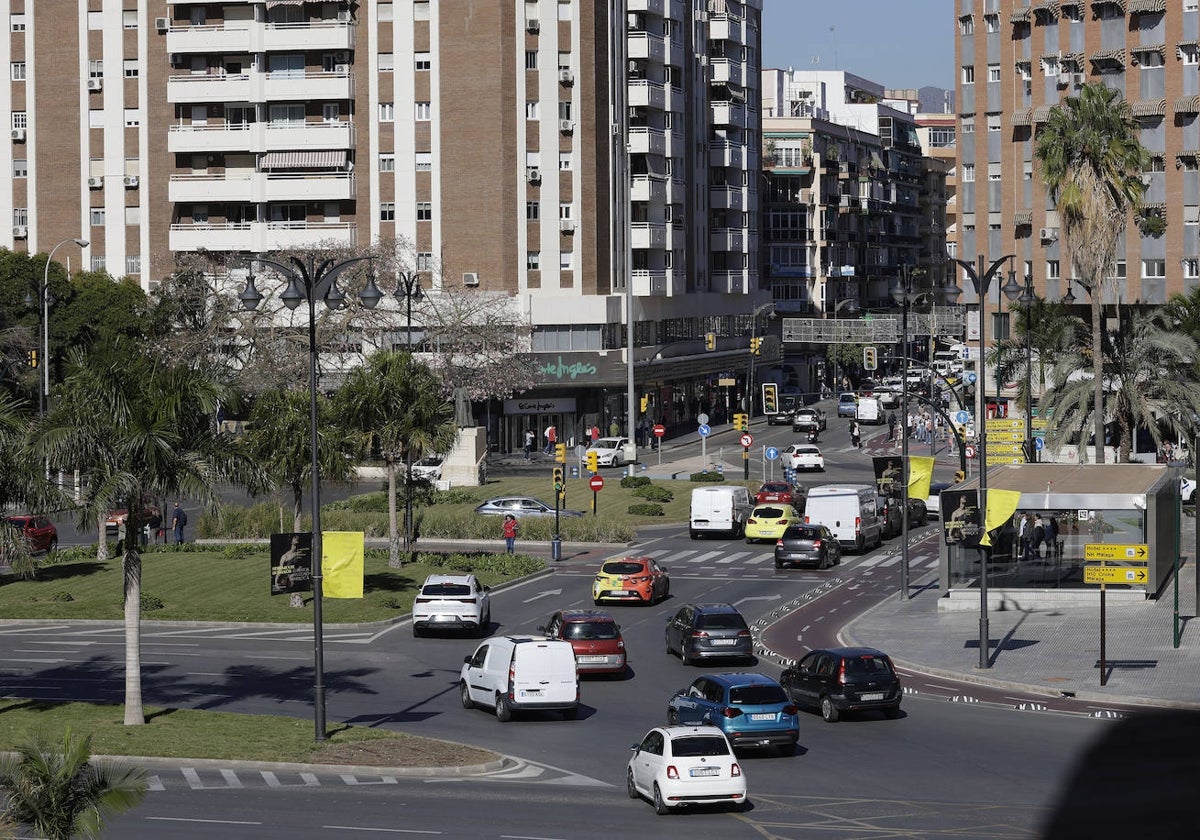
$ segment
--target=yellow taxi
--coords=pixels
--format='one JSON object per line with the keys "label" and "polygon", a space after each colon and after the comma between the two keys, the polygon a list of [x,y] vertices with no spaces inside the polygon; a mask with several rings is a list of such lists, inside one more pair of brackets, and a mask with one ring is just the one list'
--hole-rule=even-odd
{"label": "yellow taxi", "polygon": [[744,531],[746,543],[752,543],[761,540],[777,541],[790,525],[798,524],[803,521],[795,508],[790,505],[774,503],[757,505],[752,511],[746,522]]}

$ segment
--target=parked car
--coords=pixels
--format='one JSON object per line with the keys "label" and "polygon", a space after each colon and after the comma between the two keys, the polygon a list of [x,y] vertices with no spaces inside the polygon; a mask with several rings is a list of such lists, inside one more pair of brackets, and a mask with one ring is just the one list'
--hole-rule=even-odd
{"label": "parked car", "polygon": [[824,721],[836,722],[845,711],[880,710],[889,718],[899,717],[902,694],[901,683],[890,657],[878,650],[866,647],[815,649],[785,670],[779,679],[791,699],[799,705],[819,709]]}
{"label": "parked car", "polygon": [[782,463],[794,470],[802,470],[825,471],[823,456],[819,448],[814,444],[792,444],[781,450],[780,456]]}
{"label": "parked car", "polygon": [[698,661],[715,658],[736,658],[753,661],[753,638],[745,619],[735,607],[727,603],[685,604],[668,620],[665,633],[665,643],[668,654],[676,653],[684,665],[694,664]]}
{"label": "parked car", "polygon": [[[793,505],[799,509],[802,505],[804,495],[803,490],[785,481],[771,481],[762,483],[755,495],[755,504],[776,503]],[[799,499],[800,504],[796,504]]]}
{"label": "parked car", "polygon": [[671,727],[657,727],[646,734],[640,742],[631,747],[633,754],[627,768],[627,793],[632,800],[645,796],[652,802],[658,815],[667,815],[671,809],[706,804],[728,804],[735,810],[742,810],[748,801],[746,780],[728,739],[720,729],[710,726],[675,726]]}
{"label": "parked car", "polygon": [[586,452],[596,452],[599,466],[617,467],[625,463],[625,449],[629,443],[629,439],[622,437],[604,437],[599,439],[587,448]]}
{"label": "parked car", "polygon": [[761,673],[737,673],[709,674],[698,678],[688,687],[677,692],[668,703],[668,725],[715,725],[724,732],[734,747],[773,748],[784,754],[792,753],[798,740],[797,708],[779,683]]}
{"label": "parked car", "polygon": [[36,553],[53,551],[57,549],[58,539],[56,527],[46,516],[19,514],[6,516],[4,520],[6,524],[19,531],[25,538],[31,552]]}
{"label": "parked car", "polygon": [[1181,477],[1180,482],[1180,492],[1182,503],[1194,504],[1196,500],[1195,495],[1197,480],[1186,477]]}
{"label": "parked car", "polygon": [[839,394],[837,406],[837,417],[842,417],[855,418],[857,415],[857,396],[852,392],[843,392]]}
{"label": "parked car", "polygon": [[[877,510],[879,514],[883,531],[883,538],[889,539],[902,533],[903,525],[900,512],[901,506],[900,500],[883,496],[877,496]],[[925,500],[909,497],[908,502],[908,528],[921,527],[928,523],[928,513]]]}
{"label": "parked car", "polygon": [[414,479],[421,479],[432,482],[440,480],[442,476],[443,457],[439,455],[427,455],[412,464],[412,475]]}
{"label": "parked car", "polygon": [[800,566],[812,566],[818,569],[824,569],[841,563],[842,553],[840,543],[828,528],[819,524],[797,524],[789,527],[778,540],[775,547],[774,556],[776,569]]}
{"label": "parked car", "polygon": [[801,516],[792,505],[774,504],[766,504],[756,506],[747,520],[745,528],[745,540],[747,544],[762,540],[777,540],[789,526],[801,522]]}
{"label": "parked car", "polygon": [[930,485],[929,495],[925,501],[927,513],[927,517],[940,519],[941,514],[940,495],[944,490],[952,488],[954,484],[946,482],[935,482]]}
{"label": "parked car", "polygon": [[414,636],[419,637],[430,628],[466,630],[485,635],[490,629],[490,600],[487,587],[482,585],[473,574],[453,575],[434,574],[427,577],[413,602],[412,615],[412,631]]}
{"label": "parked car", "polygon": [[[497,515],[512,514],[518,518],[525,516],[555,516],[555,510],[553,506],[533,497],[515,496],[508,496],[490,499],[482,503],[475,508],[476,513],[486,515]],[[584,515],[580,511],[568,510],[559,508],[558,516],[577,517]]]}
{"label": "parked car", "polygon": [[827,419],[824,411],[816,407],[806,407],[797,410],[793,416],[792,427],[794,432],[823,431],[827,429]]}
{"label": "parked car", "polygon": [[[127,517],[128,512],[127,508],[109,510],[106,515],[105,524],[105,530],[107,535],[114,538],[118,532],[120,520]],[[145,526],[157,512],[156,508],[152,506],[146,506],[143,510],[138,523],[139,527]]]}
{"label": "parked car", "polygon": [[580,698],[578,672],[572,647],[565,641],[522,635],[495,636],[482,642],[473,653],[465,657],[460,672],[459,692],[462,706],[467,709],[483,706],[491,707],[499,721],[506,722],[518,711],[560,711],[565,720],[577,717]]}
{"label": "parked car", "polygon": [[622,675],[626,673],[627,663],[625,646],[620,627],[611,613],[602,610],[580,609],[557,610],[545,624],[537,628],[549,638],[564,640],[570,643],[575,654],[577,667],[580,673]]}
{"label": "parked car", "polygon": [[592,590],[593,601],[597,605],[608,600],[652,604],[668,598],[670,585],[668,570],[649,557],[624,557],[605,561],[594,579]]}

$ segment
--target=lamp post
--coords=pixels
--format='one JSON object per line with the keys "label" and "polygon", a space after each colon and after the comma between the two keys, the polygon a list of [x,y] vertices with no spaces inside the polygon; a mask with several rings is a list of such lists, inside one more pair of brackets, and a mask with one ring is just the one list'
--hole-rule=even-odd
{"label": "lamp post", "polygon": [[[986,362],[984,352],[986,344],[986,306],[988,289],[991,281],[1005,262],[1012,259],[1014,255],[1006,255],[993,261],[985,270],[986,258],[980,253],[975,264],[955,257],[953,261],[962,267],[971,281],[979,298],[980,322],[980,370],[977,382],[978,398],[976,416],[980,463],[979,478],[979,506],[986,524],[987,464],[986,433]],[[990,668],[987,590],[987,558],[985,550],[980,546],[980,566],[979,668],[985,670]],[[962,291],[953,281],[948,280],[942,294],[952,306]]]}
{"label": "lamp post", "polygon": [[902,533],[900,573],[900,591],[902,600],[909,599],[909,526],[908,517],[909,493],[908,482],[909,478],[908,401],[908,316],[910,304],[922,295],[913,289],[913,278],[926,275],[923,269],[912,270],[907,264],[902,267],[902,275],[891,289],[892,298],[901,305],[902,313],[901,339],[903,343],[902,359],[901,426],[901,483],[902,487],[901,496]]}
{"label": "lamp post", "polygon": [[[49,388],[49,313],[50,297],[48,285],[48,274],[55,252],[64,245],[73,243],[82,248],[86,248],[90,244],[88,240],[73,238],[68,238],[57,243],[49,252],[44,268],[43,277],[39,292],[39,302],[41,306],[42,371],[40,379],[39,392],[39,412],[43,417],[46,413],[48,408]],[[32,307],[33,301],[30,296],[26,296],[26,305]]]}
{"label": "lamp post", "polygon": [[[412,352],[412,301],[421,301],[423,294],[419,272],[413,271],[399,271],[397,277],[398,285],[393,295],[399,300],[404,299],[406,307],[406,324],[407,352],[411,358]],[[406,444],[405,449],[406,472],[405,477],[405,509],[404,526],[406,550],[411,550],[412,540],[412,457],[411,446]]]}
{"label": "lamp post", "polygon": [[[1026,273],[1023,287],[1017,300],[1025,308],[1025,390],[1026,412],[1025,435],[1025,455],[1027,463],[1032,463],[1037,460],[1032,428],[1033,411],[1032,402],[1032,305],[1037,299],[1033,291],[1033,275]],[[1007,293],[1011,286],[1016,286],[1011,276],[1010,281],[1005,288]]]}
{"label": "lamp post", "polygon": [[[324,300],[327,308],[337,310],[345,304],[345,297],[336,284],[337,277],[348,267],[370,257],[356,257],[338,261],[330,257],[317,262],[315,255],[310,254],[305,257],[289,256],[290,265],[262,257],[258,261],[271,267],[288,280],[280,299],[292,311],[307,299],[308,306],[308,328],[311,488],[311,559],[313,588],[314,656],[314,705],[315,741],[326,740],[325,692],[323,658],[323,618],[322,611],[323,589],[320,513],[320,477],[318,451],[316,305],[317,298]],[[255,310],[264,296],[256,289],[252,273],[248,278],[246,288],[238,295],[244,310]],[[362,304],[370,310],[383,298],[372,276],[359,296]]]}

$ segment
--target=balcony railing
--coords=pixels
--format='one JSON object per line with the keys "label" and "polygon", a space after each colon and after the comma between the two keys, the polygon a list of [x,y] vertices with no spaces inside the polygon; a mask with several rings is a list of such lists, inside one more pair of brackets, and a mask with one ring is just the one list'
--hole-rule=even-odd
{"label": "balcony railing", "polygon": [[355,144],[355,131],[352,123],[345,121],[312,123],[274,122],[242,124],[199,125],[185,124],[170,126],[168,133],[168,152],[175,153],[234,152],[263,152],[281,150],[352,149]]}
{"label": "balcony railing", "polygon": [[353,222],[255,222],[251,223],[179,223],[170,225],[169,248],[174,251],[194,251],[201,247],[211,251],[269,251],[295,248],[353,246],[357,244],[357,227]]}
{"label": "balcony railing", "polygon": [[318,20],[304,23],[271,23],[243,21],[212,25],[174,26],[166,32],[166,48],[168,53],[183,54],[259,53],[273,51],[290,51],[353,50],[355,45],[355,28],[349,21]]}

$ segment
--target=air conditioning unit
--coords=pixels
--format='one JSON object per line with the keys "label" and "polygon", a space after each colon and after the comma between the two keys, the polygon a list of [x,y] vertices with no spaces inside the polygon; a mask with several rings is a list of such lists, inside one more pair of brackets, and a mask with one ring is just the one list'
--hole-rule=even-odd
{"label": "air conditioning unit", "polygon": [[527,179],[530,184],[539,184],[542,179],[540,169],[532,167],[527,169]]}
{"label": "air conditioning unit", "polygon": [[90,91],[98,91],[102,90],[102,78],[89,78],[87,81],[87,89]]}
{"label": "air conditioning unit", "polygon": [[99,176],[93,176],[88,178],[87,184],[90,189],[97,189],[102,188],[104,179]]}
{"label": "air conditioning unit", "polygon": [[1071,74],[1063,72],[1058,74],[1057,82],[1058,86],[1065,86],[1069,84],[1071,79]]}
{"label": "air conditioning unit", "polygon": [[339,51],[334,54],[335,62],[339,64],[345,64],[349,59],[348,52],[344,51]]}
{"label": "air conditioning unit", "polygon": [[574,122],[570,120],[560,119],[559,122],[559,128],[561,133],[572,133],[574,129]]}
{"label": "air conditioning unit", "polygon": [[1085,82],[1085,74],[1081,72],[1077,72],[1072,75],[1073,84],[1077,86],[1082,86]]}
{"label": "air conditioning unit", "polygon": [[1041,241],[1054,241],[1058,239],[1059,232],[1058,228],[1044,227],[1039,230]]}
{"label": "air conditioning unit", "polygon": [[535,19],[526,20],[526,31],[535,34],[540,32],[540,22]]}
{"label": "air conditioning unit", "polygon": [[348,10],[342,10],[337,12],[337,20],[340,22],[349,23],[351,20],[351,12]]}
{"label": "air conditioning unit", "polygon": [[479,286],[479,277],[477,272],[464,272],[462,276],[462,282],[464,286]]}
{"label": "air conditioning unit", "polygon": [[566,219],[562,219],[560,222],[560,232],[570,234],[575,232],[575,224],[574,220]]}
{"label": "air conditioning unit", "polygon": [[26,239],[28,234],[26,226],[14,226],[12,229],[12,235],[14,239]]}
{"label": "air conditioning unit", "polygon": [[138,186],[139,182],[138,176],[130,175],[126,175],[123,179],[123,185],[126,187],[134,188]]}
{"label": "air conditioning unit", "polygon": [[158,32],[167,32],[169,28],[169,20],[165,17],[155,17],[155,27]]}
{"label": "air conditioning unit", "polygon": [[11,139],[15,142],[25,142],[26,138],[26,129],[13,129],[11,132]]}
{"label": "air conditioning unit", "polygon": [[568,69],[560,69],[559,74],[559,79],[560,83],[567,85],[573,84],[574,80],[573,72]]}

